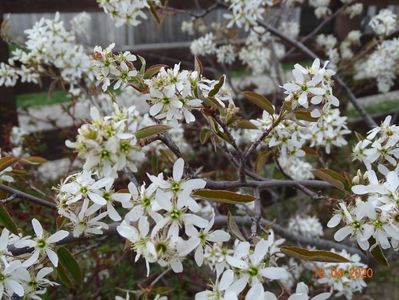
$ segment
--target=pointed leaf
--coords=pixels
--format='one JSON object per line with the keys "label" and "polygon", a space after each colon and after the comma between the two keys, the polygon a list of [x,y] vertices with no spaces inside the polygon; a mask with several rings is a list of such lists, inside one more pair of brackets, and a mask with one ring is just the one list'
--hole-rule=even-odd
{"label": "pointed leaf", "polygon": [[146,127],[145,127],[138,130],[135,134],[138,139],[148,138],[148,137],[159,134],[163,133],[171,129],[171,127],[166,125],[154,125]]}
{"label": "pointed leaf", "polygon": [[201,189],[194,192],[193,195],[205,199],[212,201],[232,204],[245,203],[251,202],[255,200],[255,197],[251,195],[235,193],[230,191],[222,190]]}
{"label": "pointed leaf", "polygon": [[303,260],[310,261],[340,263],[350,262],[348,259],[336,253],[324,250],[310,250],[298,247],[292,246],[282,246],[280,249],[282,253]]}
{"label": "pointed leaf", "polygon": [[47,162],[48,160],[42,157],[38,156],[28,156],[30,157],[26,157],[22,158],[22,161],[25,162],[32,164],[41,164]]}
{"label": "pointed leaf", "polygon": [[8,156],[0,158],[0,172],[2,171],[13,164],[19,160],[19,158],[11,156]]}
{"label": "pointed leaf", "polygon": [[80,286],[83,282],[83,276],[79,265],[75,259],[69,251],[65,247],[61,247],[57,250],[57,254],[59,259],[59,265],[61,265],[65,275],[72,280],[72,282],[76,283],[76,285]]}
{"label": "pointed leaf", "polygon": [[258,94],[254,92],[246,91],[247,92],[243,92],[243,95],[252,103],[256,105],[262,109],[266,111],[270,114],[274,114],[274,108],[272,104],[267,98],[262,95]]}
{"label": "pointed leaf", "polygon": [[217,84],[216,83],[212,90],[208,93],[208,97],[212,98],[213,97],[219,92],[223,85],[225,80],[225,76],[223,75],[222,75],[219,80]]}
{"label": "pointed leaf", "polygon": [[311,122],[317,122],[318,120],[318,118],[314,118],[312,117],[310,112],[308,111],[297,111],[293,114],[295,114],[296,119]]}
{"label": "pointed leaf", "polygon": [[312,171],[313,174],[318,178],[329,183],[335,187],[343,191],[345,191],[345,178],[336,172],[332,170],[328,169],[317,169]]}
{"label": "pointed leaf", "polygon": [[239,228],[232,215],[230,211],[228,211],[227,219],[228,221],[228,227],[230,232],[233,236],[241,241],[246,241],[246,240]]}
{"label": "pointed leaf", "polygon": [[4,226],[6,228],[11,232],[15,234],[18,234],[18,229],[16,225],[9,214],[4,205],[0,205],[0,224]]}
{"label": "pointed leaf", "polygon": [[203,73],[203,66],[201,62],[197,56],[195,56],[194,59],[194,65],[195,71],[197,71],[199,75],[202,75]]}
{"label": "pointed leaf", "polygon": [[241,119],[236,122],[236,126],[237,128],[246,129],[258,129],[256,125],[255,125],[251,122],[249,120],[243,119]]}
{"label": "pointed leaf", "polygon": [[200,133],[200,140],[201,144],[205,144],[208,140],[212,133],[210,129],[207,128],[203,128]]}
{"label": "pointed leaf", "polygon": [[169,67],[167,65],[161,64],[155,64],[157,65],[150,66],[145,72],[143,77],[145,78],[143,79],[149,79],[153,77],[155,75],[163,68]]}
{"label": "pointed leaf", "polygon": [[379,245],[375,245],[376,241],[372,236],[369,240],[372,250],[370,251],[375,260],[380,264],[385,266],[389,266],[389,263],[384,254],[380,246]]}
{"label": "pointed leaf", "polygon": [[272,152],[270,151],[260,151],[257,155],[256,161],[255,164],[255,172],[258,174],[260,174],[263,168],[266,163]]}

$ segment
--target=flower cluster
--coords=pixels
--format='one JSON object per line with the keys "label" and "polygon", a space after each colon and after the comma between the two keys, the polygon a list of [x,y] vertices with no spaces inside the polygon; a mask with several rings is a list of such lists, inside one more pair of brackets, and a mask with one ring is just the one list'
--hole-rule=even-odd
{"label": "flower cluster", "polygon": [[[132,205],[129,212],[125,216],[123,221],[117,228],[119,234],[131,242],[133,248],[137,254],[136,261],[141,257],[145,259],[149,273],[149,264],[156,262],[162,266],[170,266],[174,272],[181,272],[183,268],[182,261],[190,252],[194,251],[197,264],[202,265],[204,258],[204,247],[211,243],[229,241],[229,234],[222,230],[212,230],[214,217],[208,220],[198,215],[201,207],[192,196],[192,192],[205,187],[206,182],[201,179],[192,179],[188,180],[183,177],[184,161],[180,157],[173,166],[173,177],[165,179],[162,172],[158,176],[148,175],[152,183],[148,186],[144,184],[138,189],[133,183],[129,183],[129,190],[132,197]],[[183,239],[181,229],[183,229],[188,239]]]}
{"label": "flower cluster", "polygon": [[234,24],[239,28],[244,27],[246,31],[252,26],[256,25],[257,20],[262,20],[265,12],[265,7],[272,5],[274,1],[266,0],[227,0],[226,2],[230,4],[229,9],[229,13],[225,14],[224,17],[229,20],[227,26],[231,28]]}
{"label": "flower cluster", "polygon": [[[46,293],[47,287],[57,285],[57,283],[50,281],[45,277],[53,271],[53,267],[46,267],[45,265],[49,260],[55,268],[58,264],[58,256],[53,250],[55,246],[54,244],[62,240],[68,236],[68,232],[62,230],[50,235],[44,231],[38,220],[34,219],[32,221],[35,237],[26,236],[24,237],[12,234],[6,229],[3,229],[0,238],[0,298],[14,299],[15,295],[32,299],[41,299],[41,295]],[[14,256],[12,252],[24,247],[33,248],[33,252],[24,255]]]}
{"label": "flower cluster", "polygon": [[269,48],[264,45],[271,39],[263,27],[254,27],[250,32],[245,42],[245,46],[240,49],[239,55],[239,59],[250,68],[255,75],[261,74],[268,70],[269,71],[272,52]]}
{"label": "flower cluster", "polygon": [[[195,109],[199,109],[203,107],[202,102],[202,97],[206,98],[218,82],[214,80],[209,80],[203,77],[196,71],[180,70],[180,64],[176,64],[173,69],[161,68],[157,75],[150,79],[146,79],[145,82],[149,89],[149,93],[146,95],[151,107],[149,111],[150,115],[158,119],[166,119],[166,121],[175,125],[177,121],[183,119],[188,123],[195,121],[195,117],[191,111]],[[225,106],[224,101],[232,102],[232,96],[227,90],[225,82],[213,97],[218,101],[220,105]]]}
{"label": "flower cluster", "polygon": [[330,2],[330,0],[309,0],[309,4],[310,6],[315,8],[315,11],[314,11],[317,18],[322,18],[331,14],[331,9],[329,8]]}
{"label": "flower cluster", "polygon": [[391,40],[386,40],[379,44],[373,53],[365,59],[366,60],[356,65],[356,79],[364,79],[373,78],[377,80],[378,90],[383,93],[388,92],[394,85],[398,72],[397,65],[399,61],[399,38],[395,38]]}
{"label": "flower cluster", "polygon": [[120,108],[115,104],[113,114],[103,117],[94,106],[91,110],[91,123],[84,124],[79,128],[76,142],[66,141],[67,146],[76,150],[79,157],[84,159],[84,164],[83,169],[95,173],[100,177],[117,177],[117,172],[126,168],[133,172],[137,171],[136,163],[144,158],[144,154],[140,151],[140,147],[134,134],[137,130],[137,124],[138,112],[134,106],[127,108]]}
{"label": "flower cluster", "polygon": [[[366,139],[359,141],[353,150],[354,159],[363,162],[368,171],[363,174],[359,171],[353,179],[354,186],[352,188],[353,193],[357,195],[356,200],[348,204],[344,203],[340,203],[337,211],[328,224],[329,227],[336,227],[339,223],[343,222],[344,226],[335,233],[335,239],[339,241],[344,239],[349,235],[354,237],[361,248],[367,251],[370,247],[371,236],[383,249],[399,246],[399,224],[398,220],[399,208],[398,204],[399,194],[398,162],[399,156],[398,139],[399,127],[395,125],[390,125],[391,118],[389,115],[381,125],[369,131]],[[382,174],[380,179],[375,170]]]}
{"label": "flower cluster", "polygon": [[0,83],[8,86],[15,85],[19,77],[22,82],[30,82],[37,83],[41,74],[47,74],[46,66],[52,66],[58,69],[62,80],[69,85],[69,92],[73,94],[79,94],[79,83],[85,75],[90,76],[90,66],[89,59],[81,45],[77,45],[74,31],[68,31],[61,20],[58,12],[53,19],[42,19],[33,26],[33,28],[25,31],[27,38],[23,48],[18,48],[13,51],[9,60],[9,65],[4,64],[0,65]]}
{"label": "flower cluster", "polygon": [[391,124],[392,116],[387,116],[380,126],[374,128],[369,131],[367,137],[356,144],[353,150],[353,159],[363,162],[368,170],[374,169],[378,169],[381,173],[386,174],[393,169],[397,169],[399,157],[399,126]]}
{"label": "flower cluster", "polygon": [[347,145],[347,141],[346,141],[344,136],[352,132],[347,127],[347,116],[341,116],[339,109],[331,109],[323,112],[321,117],[319,118],[317,122],[309,122],[306,127],[307,128],[302,130],[302,135],[303,139],[308,140],[310,144],[308,145],[311,147],[323,147],[326,153],[330,155],[332,146],[341,147]]}
{"label": "flower cluster", "polygon": [[156,0],[154,1],[148,0],[97,0],[100,7],[115,20],[115,24],[118,28],[124,24],[128,24],[133,26],[137,26],[141,23],[141,19],[147,19],[147,17],[143,10],[150,8],[150,2],[155,4],[160,2]]}
{"label": "flower cluster", "polygon": [[73,236],[78,237],[84,235],[97,234],[101,234],[103,229],[107,229],[109,227],[104,223],[100,221],[107,216],[114,221],[119,221],[122,219],[115,207],[116,202],[125,208],[129,207],[131,195],[127,193],[117,193],[113,188],[114,179],[110,177],[105,177],[97,180],[90,172],[81,172],[67,177],[58,188],[57,201],[58,213],[70,222],[65,225],[72,228]]}
{"label": "flower cluster", "polygon": [[307,216],[296,216],[292,218],[291,218],[288,225],[289,230],[297,234],[311,238],[317,238],[322,236],[323,234],[323,227],[318,218],[317,217]]}
{"label": "flower cluster", "polygon": [[369,25],[377,35],[383,36],[387,36],[394,32],[397,28],[398,23],[398,19],[397,17],[391,10],[387,9],[382,9],[381,11],[370,20]]}
{"label": "flower cluster", "polygon": [[136,56],[127,51],[114,55],[112,52],[116,44],[111,44],[106,49],[102,49],[99,45],[94,48],[94,53],[92,57],[92,65],[97,81],[102,84],[103,91],[106,91],[112,83],[114,89],[125,88],[129,83],[133,83],[138,73],[133,63],[137,60]]}
{"label": "flower cluster", "polygon": [[214,54],[216,51],[215,38],[213,34],[209,33],[195,40],[193,40],[190,46],[191,53],[196,56],[204,56]]}
{"label": "flower cluster", "polygon": [[292,109],[299,107],[307,109],[312,105],[316,106],[311,112],[312,117],[319,117],[321,113],[320,110],[320,105],[324,111],[328,110],[332,106],[339,106],[339,100],[332,94],[332,76],[336,73],[330,69],[326,69],[327,63],[322,67],[318,58],[313,63],[311,67],[305,68],[298,64],[296,64],[292,73],[294,77],[294,81],[284,84],[283,87],[287,95],[285,101],[289,103]]}
{"label": "flower cluster", "polygon": [[398,214],[399,208],[397,202],[398,197],[399,179],[397,173],[392,171],[387,174],[383,182],[379,182],[376,173],[370,169],[367,177],[368,185],[359,184],[352,187],[352,191],[358,196],[355,202],[350,204],[340,203],[337,211],[328,223],[328,227],[334,227],[343,222],[344,226],[335,233],[334,237],[337,241],[341,241],[348,236],[354,237],[359,245],[364,251],[370,248],[370,238],[373,237],[376,243],[371,245],[373,247],[379,245],[384,249],[390,248],[392,245],[395,249],[399,244],[399,231]]}
{"label": "flower cluster", "polygon": [[257,296],[260,299],[276,299],[272,293],[264,291],[262,284],[267,281],[284,279],[288,277],[288,272],[283,268],[277,267],[277,261],[281,254],[279,254],[279,246],[284,240],[274,240],[274,233],[271,231],[267,239],[261,239],[253,246],[248,242],[236,241],[233,249],[227,251],[219,245],[215,244],[214,247],[207,250],[206,258],[210,265],[216,272],[216,280],[210,290],[206,290],[201,292],[196,295],[196,299],[237,299],[240,293],[248,286],[250,287],[248,291],[245,299],[251,299],[250,296],[258,293],[272,298],[265,298]]}

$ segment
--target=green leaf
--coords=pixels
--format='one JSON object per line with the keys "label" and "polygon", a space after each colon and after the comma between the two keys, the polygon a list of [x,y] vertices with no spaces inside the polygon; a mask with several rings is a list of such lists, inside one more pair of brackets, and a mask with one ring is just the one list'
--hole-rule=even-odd
{"label": "green leaf", "polygon": [[161,21],[156,10],[156,9],[152,3],[151,2],[149,3],[150,7],[150,11],[153,16],[158,24],[162,23],[161,22]]}
{"label": "green leaf", "polygon": [[0,172],[4,170],[8,167],[10,166],[19,160],[19,158],[11,156],[8,156],[0,158]]}
{"label": "green leaf", "polygon": [[346,258],[333,252],[322,250],[310,250],[298,247],[292,246],[282,246],[280,249],[282,253],[303,260],[310,261],[325,262],[338,263],[342,263],[351,262]]}
{"label": "green leaf", "polygon": [[169,67],[167,65],[161,64],[157,64],[152,66],[151,66],[145,71],[144,76],[143,74],[144,79],[149,79],[153,77],[155,75],[163,68]]}
{"label": "green leaf", "polygon": [[135,134],[138,139],[148,138],[148,137],[159,134],[163,133],[171,129],[171,127],[166,125],[154,125],[146,127],[145,127],[138,130]]}
{"label": "green leaf", "polygon": [[68,277],[64,268],[61,264],[58,264],[57,269],[58,278],[61,283],[68,288],[71,289],[73,288],[73,284],[70,278]]}
{"label": "green leaf", "polygon": [[274,108],[272,104],[267,98],[262,95],[256,93],[254,92],[246,91],[242,93],[250,102],[256,105],[262,109],[266,111],[270,114],[274,114]]}
{"label": "green leaf", "polygon": [[210,107],[216,110],[220,110],[223,109],[223,108],[217,100],[213,98],[208,97],[203,99],[204,104],[205,104]]}
{"label": "green leaf", "polygon": [[201,128],[200,135],[200,140],[201,144],[205,144],[208,140],[212,133],[212,131],[211,130],[207,128],[203,128],[202,130]]}
{"label": "green leaf", "polygon": [[48,160],[42,157],[38,156],[28,156],[30,157],[26,157],[22,158],[22,161],[25,162],[32,164],[42,164],[48,161]]}
{"label": "green leaf", "polygon": [[256,125],[255,125],[251,122],[249,120],[243,119],[238,119],[240,120],[236,121],[236,126],[237,128],[246,129],[258,129]]}
{"label": "green leaf", "polygon": [[138,57],[141,63],[140,73],[143,74],[145,73],[146,66],[146,62],[144,58],[142,56],[138,55]]}
{"label": "green leaf", "polygon": [[296,119],[311,122],[317,122],[318,120],[318,118],[314,118],[312,117],[310,112],[309,111],[304,111],[302,110],[294,112]]}
{"label": "green leaf", "polygon": [[223,75],[222,75],[219,80],[217,84],[216,83],[212,90],[208,93],[208,97],[212,98],[219,92],[223,85],[225,80],[225,76]]}
{"label": "green leaf", "polygon": [[372,255],[378,263],[385,266],[389,266],[389,263],[384,254],[380,246],[379,245],[375,245],[376,242],[374,238],[372,236],[369,240],[372,250],[370,251]]}
{"label": "green leaf", "polygon": [[83,276],[79,265],[75,259],[69,251],[65,247],[61,247],[57,250],[57,254],[59,259],[59,267],[60,265],[65,276],[70,279],[69,280],[69,281],[74,283],[78,286],[80,286],[83,282]]}
{"label": "green leaf", "polygon": [[203,73],[203,66],[201,62],[197,56],[195,56],[194,59],[194,67],[195,71],[197,71],[199,75],[202,75]]}
{"label": "green leaf", "polygon": [[151,293],[154,295],[166,295],[172,293],[175,289],[171,287],[166,287],[167,286],[163,287],[156,287],[151,289]]}
{"label": "green leaf", "polygon": [[11,232],[15,234],[18,234],[18,229],[16,225],[9,214],[4,205],[0,205],[0,223]]}
{"label": "green leaf", "polygon": [[230,211],[228,211],[227,219],[228,221],[228,227],[233,236],[241,241],[246,241],[246,240],[239,228],[232,215]]}
{"label": "green leaf", "polygon": [[255,170],[256,174],[260,174],[263,168],[266,163],[272,152],[270,151],[262,151],[258,152],[255,164]]}
{"label": "green leaf", "polygon": [[312,171],[313,174],[318,178],[329,183],[335,187],[343,191],[345,191],[345,178],[341,175],[334,171],[330,169],[317,169]]}
{"label": "green leaf", "polygon": [[193,195],[205,199],[212,201],[224,203],[234,204],[245,203],[251,202],[255,200],[255,197],[251,195],[245,194],[241,194],[229,191],[223,190],[222,190],[201,189],[194,192]]}

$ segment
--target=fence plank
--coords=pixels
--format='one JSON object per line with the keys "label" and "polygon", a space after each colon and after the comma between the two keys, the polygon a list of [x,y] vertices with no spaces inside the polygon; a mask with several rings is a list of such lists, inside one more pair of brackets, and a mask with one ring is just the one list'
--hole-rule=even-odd
{"label": "fence plank", "polygon": [[[14,88],[0,87],[0,147],[4,150],[9,150],[9,146],[8,133],[11,127],[18,124],[18,120]],[[6,62],[8,59],[8,46],[5,42],[0,39],[0,62]],[[2,22],[3,16],[0,10],[0,25]]]}

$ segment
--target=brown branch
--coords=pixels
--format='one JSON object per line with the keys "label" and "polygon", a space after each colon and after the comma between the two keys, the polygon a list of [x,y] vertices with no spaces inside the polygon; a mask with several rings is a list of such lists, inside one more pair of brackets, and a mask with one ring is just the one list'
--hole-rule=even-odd
{"label": "brown branch", "polygon": [[18,190],[10,187],[3,184],[0,184],[0,190],[2,190],[15,195],[19,198],[20,198],[39,205],[55,209],[57,208],[56,204],[47,200],[42,199],[37,197]]}

